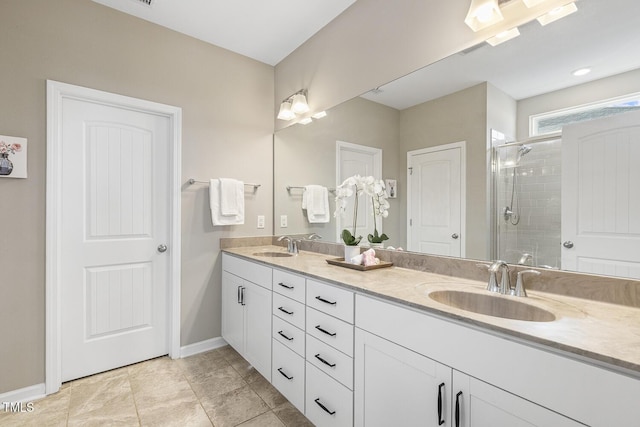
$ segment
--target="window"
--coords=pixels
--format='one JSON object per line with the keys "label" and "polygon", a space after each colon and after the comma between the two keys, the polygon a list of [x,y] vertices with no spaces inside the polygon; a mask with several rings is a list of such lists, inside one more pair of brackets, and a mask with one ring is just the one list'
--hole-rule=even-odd
{"label": "window", "polygon": [[535,136],[548,134],[561,131],[565,125],[611,116],[631,111],[640,110],[640,93],[625,96],[604,101],[536,115],[530,116],[530,136]]}

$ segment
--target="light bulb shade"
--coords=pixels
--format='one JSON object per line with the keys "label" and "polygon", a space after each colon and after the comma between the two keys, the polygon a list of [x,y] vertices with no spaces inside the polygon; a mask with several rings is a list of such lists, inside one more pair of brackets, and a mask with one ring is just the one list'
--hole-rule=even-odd
{"label": "light bulb shade", "polygon": [[523,3],[529,8],[531,8],[548,0],[523,0]]}
{"label": "light bulb shade", "polygon": [[497,0],[472,0],[468,13],[464,21],[473,31],[479,31],[503,20],[504,19]]}
{"label": "light bulb shade", "polygon": [[291,104],[291,110],[296,114],[303,114],[309,111],[309,105],[308,107],[306,96],[302,93],[298,93],[293,96]]}
{"label": "light bulb shade", "polygon": [[297,123],[299,123],[305,125],[312,123],[313,119],[311,117],[307,117],[302,119]]}
{"label": "light bulb shade", "polygon": [[327,115],[326,111],[321,111],[319,112],[314,114],[311,116],[315,119],[320,119],[326,117]]}
{"label": "light bulb shade", "polygon": [[282,102],[280,108],[277,118],[281,120],[291,120],[295,118],[295,114],[291,109],[291,103],[287,101],[283,101],[285,102]]}
{"label": "light bulb shade", "polygon": [[558,20],[567,16],[577,11],[577,7],[574,3],[570,3],[563,6],[556,8],[545,14],[537,18],[538,22],[543,26],[547,25]]}
{"label": "light bulb shade", "polygon": [[496,46],[507,41],[519,36],[520,34],[519,29],[516,27],[509,30],[501,32],[495,36],[490,38],[485,41],[492,46]]}

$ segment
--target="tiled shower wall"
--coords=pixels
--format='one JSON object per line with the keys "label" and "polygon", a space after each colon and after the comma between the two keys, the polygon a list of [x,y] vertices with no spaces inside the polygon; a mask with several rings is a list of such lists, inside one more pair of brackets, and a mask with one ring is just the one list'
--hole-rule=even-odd
{"label": "tiled shower wall", "polygon": [[[512,184],[514,169],[518,146],[500,147],[496,148],[498,161],[497,165],[496,188],[497,210],[496,214],[498,238],[498,257],[510,263],[517,263],[524,254],[531,254],[532,258],[526,264],[559,268],[561,252],[561,141],[557,140],[527,144],[532,147],[531,151],[524,155],[515,167],[516,179],[514,206],[511,206]],[[503,213],[506,205],[520,214],[520,221],[516,226],[504,218]]]}

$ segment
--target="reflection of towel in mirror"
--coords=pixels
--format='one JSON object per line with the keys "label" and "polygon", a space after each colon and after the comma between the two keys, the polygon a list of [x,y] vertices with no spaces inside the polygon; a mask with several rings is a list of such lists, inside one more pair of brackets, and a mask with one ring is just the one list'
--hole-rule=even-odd
{"label": "reflection of towel in mirror", "polygon": [[213,225],[235,225],[244,224],[244,182],[235,180],[221,178],[219,179],[211,179],[209,189],[211,216]]}
{"label": "reflection of towel in mirror", "polygon": [[330,221],[330,217],[328,197],[328,190],[326,187],[318,185],[307,185],[304,190],[302,204],[302,208],[306,210],[309,223],[327,223]]}

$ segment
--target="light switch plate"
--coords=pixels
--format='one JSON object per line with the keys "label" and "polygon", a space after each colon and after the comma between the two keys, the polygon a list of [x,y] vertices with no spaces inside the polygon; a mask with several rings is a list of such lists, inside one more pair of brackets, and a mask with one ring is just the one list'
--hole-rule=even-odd
{"label": "light switch plate", "polygon": [[288,219],[287,215],[281,215],[280,218],[280,227],[283,228],[287,228],[288,224]]}
{"label": "light switch plate", "polygon": [[263,215],[258,215],[257,220],[257,228],[260,229],[264,229],[265,227],[265,216]]}

